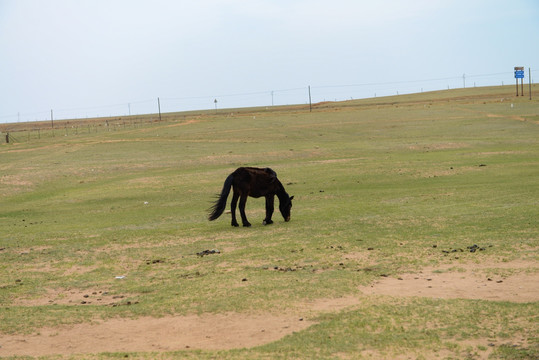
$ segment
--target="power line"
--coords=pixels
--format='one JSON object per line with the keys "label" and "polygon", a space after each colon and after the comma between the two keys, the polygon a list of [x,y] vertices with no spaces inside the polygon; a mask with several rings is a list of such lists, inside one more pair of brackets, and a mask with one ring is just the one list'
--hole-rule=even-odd
{"label": "power line", "polygon": [[[513,72],[506,72],[502,72],[479,74],[464,74],[461,76],[454,76],[434,78],[427,78],[415,80],[406,80],[379,82],[356,83],[348,84],[310,86],[311,90],[320,89],[343,89],[367,87],[394,86],[408,84],[426,83],[444,81],[454,81],[458,80],[462,81],[464,87],[466,87],[466,79],[471,79],[484,78],[498,76],[508,76],[512,78]],[[273,106],[276,95],[286,93],[299,92],[307,94],[307,86],[300,87],[238,93],[215,95],[191,96],[180,97],[160,98],[163,101],[169,101],[212,100],[219,98],[234,98],[260,96],[267,96]],[[147,100],[129,101],[129,102],[106,105],[74,108],[54,109],[55,114],[70,112],[75,112],[94,111],[117,108],[131,112],[131,105],[139,104],[154,104],[156,99],[145,99]],[[50,110],[38,111],[38,112],[10,114],[0,115],[0,119],[17,119],[35,117],[40,117],[45,121]],[[529,75],[537,73],[538,70],[531,70]],[[110,115],[114,117],[120,115]]]}

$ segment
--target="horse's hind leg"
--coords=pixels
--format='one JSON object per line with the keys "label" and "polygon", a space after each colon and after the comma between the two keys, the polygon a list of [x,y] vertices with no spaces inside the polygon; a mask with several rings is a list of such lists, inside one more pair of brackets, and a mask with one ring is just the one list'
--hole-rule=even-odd
{"label": "horse's hind leg", "polygon": [[235,192],[234,192],[231,203],[231,214],[232,218],[231,225],[235,227],[238,227],[239,225],[236,219],[236,208],[239,196],[239,194]]}
{"label": "horse's hind leg", "polygon": [[250,227],[251,225],[248,221],[245,212],[245,207],[248,195],[243,195],[240,197],[239,206],[240,213],[242,220],[243,226],[246,227]]}

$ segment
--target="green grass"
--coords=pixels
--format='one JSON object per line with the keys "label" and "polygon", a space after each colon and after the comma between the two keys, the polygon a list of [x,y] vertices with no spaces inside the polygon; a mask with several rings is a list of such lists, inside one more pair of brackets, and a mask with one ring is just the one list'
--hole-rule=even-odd
{"label": "green grass", "polygon": [[[521,259],[537,261],[539,233],[539,101],[509,98],[508,88],[484,88],[411,95],[320,105],[311,113],[300,109],[228,114],[181,115],[163,122],[110,131],[84,132],[62,136],[42,130],[39,139],[0,146],[0,333],[31,333],[43,326],[87,322],[97,318],[152,316],[214,312],[284,312],[300,308],[303,301],[358,294],[358,286],[369,284],[382,274],[393,275],[427,266],[475,261],[493,263]],[[253,349],[215,352],[190,350],[163,354],[136,354],[147,358],[281,358],[390,357],[401,352],[425,359],[434,355],[473,358],[486,349],[469,349],[459,341],[466,338],[505,338],[526,337],[529,347],[497,347],[491,356],[502,358],[536,358],[539,353],[537,330],[537,303],[526,304],[463,300],[397,299],[386,297],[363,297],[356,310],[320,315],[318,324],[276,342]],[[228,214],[211,223],[206,220],[207,210],[227,175],[240,165],[272,167],[294,199],[291,222],[285,224],[277,211],[274,224],[263,228],[264,206],[261,199],[249,199],[246,210],[253,228],[231,228]],[[112,306],[56,304],[21,305],[21,300],[38,299],[51,290],[61,291],[69,289],[97,289],[125,296],[132,306]],[[474,244],[491,247],[480,253],[464,253],[457,259],[445,255],[440,249],[461,248]],[[222,254],[200,258],[195,253],[207,249],[219,249]],[[346,258],[346,254],[365,254],[365,260]],[[97,358],[116,358],[125,354],[100,354]],[[295,269],[289,272],[273,271],[274,267]],[[238,286],[243,278],[249,279],[245,286]]]}

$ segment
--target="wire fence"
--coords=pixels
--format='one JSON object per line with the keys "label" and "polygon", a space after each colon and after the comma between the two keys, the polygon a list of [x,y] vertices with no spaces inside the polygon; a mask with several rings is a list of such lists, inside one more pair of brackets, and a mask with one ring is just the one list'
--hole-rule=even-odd
{"label": "wire fence", "polygon": [[[463,74],[459,76],[426,79],[334,85],[323,85],[229,94],[182,97],[162,97],[117,104],[106,105],[82,108],[56,109],[31,113],[23,113],[0,115],[0,123],[14,123],[74,119],[117,117],[200,110],[242,108],[264,106],[271,106],[314,103],[328,101],[337,101],[432,91],[450,89],[502,85],[509,85],[514,83],[514,73],[509,71],[486,74]],[[530,70],[531,77],[535,76],[536,70]]]}
{"label": "wire fence", "polygon": [[118,117],[91,119],[87,121],[72,120],[66,121],[59,120],[52,124],[50,122],[40,123],[36,123],[36,126],[28,127],[23,124],[8,131],[0,132],[0,144],[7,144],[28,142],[32,142],[54,138],[65,137],[70,137],[80,135],[89,135],[107,132],[116,132],[135,129],[143,127],[146,128],[161,121],[169,121],[173,118],[180,120],[177,116],[167,115],[161,117],[146,115],[128,117],[126,118]]}

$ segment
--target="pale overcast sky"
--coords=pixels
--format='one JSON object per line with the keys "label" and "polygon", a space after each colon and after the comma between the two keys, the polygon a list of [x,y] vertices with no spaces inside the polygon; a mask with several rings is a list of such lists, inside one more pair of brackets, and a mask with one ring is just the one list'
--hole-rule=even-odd
{"label": "pale overcast sky", "polygon": [[539,74],[539,0],[325,0],[55,0],[0,0],[0,122],[31,121],[49,119],[51,108],[56,118],[137,114],[157,111],[157,97],[161,99],[162,112],[213,108],[215,98],[219,108],[260,105],[265,106],[308,102],[307,86],[311,86],[313,102],[388,95],[470,86],[514,84],[513,66],[526,66],[526,84],[530,67],[534,80]]}

